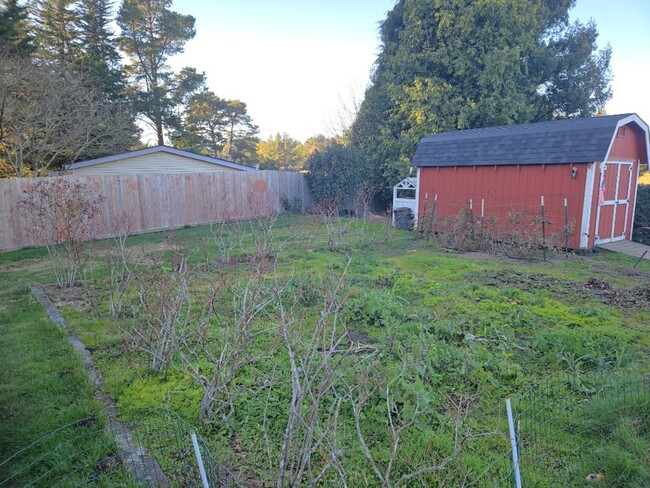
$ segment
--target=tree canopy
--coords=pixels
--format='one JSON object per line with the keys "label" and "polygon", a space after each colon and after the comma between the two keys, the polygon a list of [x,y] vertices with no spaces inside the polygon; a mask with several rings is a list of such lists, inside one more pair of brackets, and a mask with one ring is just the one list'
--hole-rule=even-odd
{"label": "tree canopy", "polygon": [[133,96],[137,110],[149,122],[156,133],[159,145],[164,144],[164,128],[173,127],[173,106],[169,91],[169,83],[173,77],[167,61],[170,56],[183,52],[185,43],[195,36],[194,17],[177,13],[170,10],[171,0],[124,0],[118,13],[117,22],[122,32],[120,40],[122,49],[127,53],[131,61],[128,70],[138,84],[134,87]]}
{"label": "tree canopy", "polygon": [[596,50],[597,31],[594,24],[568,23],[568,12],[576,0],[399,0],[380,26],[382,47],[374,67],[371,84],[351,129],[350,140],[360,146],[376,177],[375,185],[387,196],[392,185],[407,174],[410,159],[420,138],[441,131],[523,123],[558,118],[594,115],[611,96],[609,63],[611,51],[609,47],[600,52]]}

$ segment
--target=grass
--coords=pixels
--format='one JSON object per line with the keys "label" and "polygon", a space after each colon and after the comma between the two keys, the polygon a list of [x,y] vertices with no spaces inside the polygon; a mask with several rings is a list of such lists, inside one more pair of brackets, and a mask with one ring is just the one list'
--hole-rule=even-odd
{"label": "grass", "polygon": [[[46,486],[80,468],[79,472],[71,475],[67,482],[93,479],[96,486],[113,486],[116,479],[124,479],[124,473],[119,469],[111,476],[93,472],[95,463],[113,452],[112,442],[104,436],[102,426],[95,419],[100,413],[100,407],[93,397],[92,389],[81,361],[67,341],[65,333],[51,323],[40,305],[29,292],[29,285],[52,281],[45,254],[41,249],[28,249],[22,251],[0,254],[0,391],[0,466],[0,482],[8,480],[4,486],[21,486],[26,483],[36,481],[42,486]],[[3,461],[33,443],[37,443],[7,463]],[[54,430],[60,428],[56,435],[42,438]],[[77,423],[80,419],[92,419],[86,422]]]}
{"label": "grass", "polygon": [[[503,414],[503,398],[512,395],[519,410],[529,412],[532,405],[551,414],[553,426],[536,445],[543,449],[541,461],[527,465],[527,476],[545,486],[583,486],[586,474],[605,472],[604,486],[645,486],[648,474],[648,405],[643,403],[638,412],[619,411],[619,405],[590,403],[599,383],[626,373],[638,376],[650,372],[650,305],[641,292],[647,286],[650,267],[647,261],[630,270],[636,259],[615,254],[553,255],[548,263],[517,261],[481,254],[455,255],[402,231],[390,236],[383,224],[369,224],[364,239],[359,241],[359,222],[350,227],[345,244],[335,252],[329,251],[323,229],[306,217],[285,217],[276,224],[272,237],[276,244],[294,236],[278,258],[277,273],[301,294],[302,312],[308,319],[317,315],[327,275],[340,276],[347,267],[347,300],[341,316],[347,327],[380,352],[373,366],[383,377],[397,380],[391,385],[409,416],[408,405],[418,399],[423,413],[405,433],[398,459],[397,474],[409,472],[423,458],[434,459],[446,455],[454,443],[450,412],[455,401],[472,402],[466,427],[474,433],[492,433],[473,439],[449,470],[422,478],[426,485],[456,486],[488,469],[487,479],[507,485],[508,462],[487,468],[509,449]],[[0,373],[0,406],[4,418],[12,419],[0,426],[0,460],[55,428],[98,412],[80,362],[69,347],[62,332],[49,323],[26,289],[28,284],[50,282],[46,255],[39,248],[0,254],[0,324],[0,357],[6,366]],[[106,317],[105,271],[102,259],[96,258],[81,302],[63,294],[59,298],[64,316],[89,347],[105,379],[105,387],[126,414],[137,418],[138,409],[146,409],[150,419],[159,411],[175,411],[186,422],[197,424],[201,389],[176,366],[158,374],[148,371],[146,356],[130,348],[122,332],[124,325]],[[212,454],[254,485],[274,479],[290,393],[286,372],[288,357],[270,336],[254,346],[273,353],[255,368],[244,369],[238,381],[254,387],[260,376],[279,370],[276,386],[262,395],[243,396],[236,401],[235,415],[224,423],[215,420],[199,428]],[[219,269],[217,253],[208,226],[175,231],[172,247],[167,232],[135,237],[128,241],[133,255],[144,254],[169,270],[177,252],[193,253],[194,288],[204,291],[211,276]],[[350,410],[343,408],[340,433],[350,485],[377,483],[356,441]],[[388,431],[381,397],[364,414],[363,426],[376,459],[386,461]],[[563,415],[565,403],[594,409],[582,416],[585,422],[603,422],[590,430],[575,425],[574,417]],[[558,385],[533,401],[528,394],[543,382]],[[261,441],[265,430],[271,441],[270,453]],[[264,322],[278,321],[276,312],[265,313]],[[249,232],[242,247],[250,249],[255,243]],[[122,477],[118,470],[97,484]],[[163,465],[174,456],[163,448]],[[218,339],[220,329],[212,324],[210,333]],[[139,259],[141,270],[151,266]],[[244,259],[232,271],[246,266]]]}

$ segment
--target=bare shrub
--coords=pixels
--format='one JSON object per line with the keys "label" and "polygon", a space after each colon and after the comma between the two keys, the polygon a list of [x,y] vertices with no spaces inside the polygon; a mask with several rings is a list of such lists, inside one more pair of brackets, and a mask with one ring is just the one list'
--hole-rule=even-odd
{"label": "bare shrub", "polygon": [[230,261],[232,251],[242,246],[243,235],[242,230],[242,225],[237,219],[237,212],[235,212],[231,199],[227,195],[222,195],[220,200],[219,211],[216,215],[218,222],[210,223],[210,232],[212,240],[216,247],[219,253],[221,262],[226,263]]}
{"label": "bare shrub", "polygon": [[365,185],[361,185],[356,192],[353,201],[354,210],[357,217],[361,222],[361,224],[358,228],[357,232],[359,241],[362,242],[366,239],[367,226],[369,219],[372,200],[375,194],[375,190]]}
{"label": "bare shrub", "polygon": [[[364,371],[359,373],[343,394],[348,400],[352,408],[355,432],[363,454],[381,486],[386,488],[403,486],[408,482],[430,473],[446,470],[459,455],[469,439],[474,436],[467,433],[463,435],[467,415],[472,402],[463,398],[455,400],[449,396],[451,420],[453,424],[453,448],[446,455],[438,456],[434,455],[426,459],[405,459],[398,465],[403,445],[410,432],[416,431],[419,418],[423,415],[420,397],[409,395],[408,399],[398,392],[398,386],[405,376],[406,364],[402,364],[402,369],[391,380],[377,372],[382,370],[373,364],[367,364]],[[381,449],[376,446],[369,446],[364,427],[364,419],[370,411],[377,411],[380,404],[379,400],[383,401],[388,444]]]}
{"label": "bare shrub", "polygon": [[81,274],[88,258],[86,241],[93,237],[93,232],[97,226],[96,219],[99,215],[100,205],[104,197],[98,194],[95,189],[78,179],[58,178],[38,180],[22,198],[20,208],[25,218],[31,225],[31,229],[39,243],[46,247],[51,261],[57,284],[61,287],[73,287]]}
{"label": "bare shrub", "polygon": [[[217,415],[221,421],[226,421],[234,412],[234,400],[240,396],[252,392],[235,382],[241,370],[257,362],[260,358],[254,347],[256,340],[277,327],[260,325],[257,319],[274,301],[273,287],[265,280],[266,268],[256,265],[241,286],[234,287],[227,275],[222,274],[219,280],[213,281],[209,296],[208,314],[219,328],[217,335],[197,344],[183,339],[179,348],[180,368],[204,389],[200,409],[200,421],[204,422]],[[231,309],[219,309],[217,305],[224,294],[231,296]]]}
{"label": "bare shrub", "polygon": [[494,238],[496,251],[509,257],[529,259],[539,254],[542,245],[541,226],[541,218],[534,216],[529,216],[525,211],[517,211],[515,212],[508,212],[502,222],[495,226]]}
{"label": "bare shrub", "polygon": [[327,244],[329,251],[338,251],[345,243],[345,238],[349,231],[351,221],[348,219],[342,219],[339,214],[340,207],[338,200],[334,199],[316,204],[312,211],[320,217],[326,230],[328,242]]}
{"label": "bare shrub", "polygon": [[256,218],[248,221],[252,243],[253,254],[245,247],[242,248],[247,255],[256,259],[264,261],[269,261],[284,249],[286,241],[280,242],[274,239],[273,229],[279,217],[278,213],[275,212],[267,216],[259,216]]}
{"label": "bare shrub", "polygon": [[136,285],[138,296],[133,312],[132,323],[123,327],[134,347],[146,353],[149,358],[150,369],[155,372],[166,370],[169,366],[181,343],[187,344],[197,337],[202,323],[197,324],[196,318],[192,316],[192,308],[196,305],[194,296],[190,290],[191,273],[187,265],[187,257],[183,256],[178,266],[170,267],[154,265],[150,271],[142,274]]}
{"label": "bare shrub", "polygon": [[115,243],[114,247],[104,249],[104,256],[107,262],[109,298],[109,312],[111,316],[115,318],[121,315],[124,305],[124,299],[134,280],[140,274],[134,272],[129,264],[130,258],[126,245],[127,239],[135,228],[135,223],[133,217],[126,212],[122,212],[111,221],[109,231],[113,238]]}
{"label": "bare shrub", "polygon": [[446,217],[435,216],[431,225],[426,227],[432,230],[433,239],[444,247],[460,251],[476,250],[475,235],[475,222],[468,208],[462,208],[457,215]]}
{"label": "bare shrub", "polygon": [[354,346],[347,338],[347,332],[340,320],[340,314],[346,304],[348,296],[345,290],[345,271],[338,279],[330,280],[330,284],[323,291],[323,306],[314,325],[296,314],[297,297],[287,308],[283,304],[283,300],[277,291],[280,310],[280,329],[284,346],[288,355],[291,372],[291,396],[278,467],[277,487],[287,486],[313,485],[324,482],[329,471],[334,470],[339,480],[345,485],[345,474],[341,461],[343,454],[339,440],[339,428],[341,408],[344,404],[344,398],[336,395],[336,389],[340,386],[343,377],[348,368],[365,360],[376,353],[376,349]]}

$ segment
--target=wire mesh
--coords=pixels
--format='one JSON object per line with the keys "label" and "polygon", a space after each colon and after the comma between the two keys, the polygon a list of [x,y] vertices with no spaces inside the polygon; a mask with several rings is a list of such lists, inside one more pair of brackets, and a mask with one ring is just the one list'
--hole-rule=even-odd
{"label": "wire mesh", "polygon": [[619,374],[595,374],[591,375],[571,375],[553,379],[536,385],[529,394],[519,400],[516,418],[523,483],[525,487],[566,486],[573,481],[582,482],[589,473],[585,472],[584,456],[593,454],[590,449],[606,445],[610,440],[613,429],[623,421],[646,422],[650,417],[650,377]]}
{"label": "wire mesh", "polygon": [[[180,417],[177,413],[166,409],[129,409],[122,411],[119,420],[114,410],[104,417],[87,417],[55,429],[14,454],[0,463],[0,486],[24,486],[71,487],[82,486],[185,487],[202,486],[199,468],[191,440],[191,433],[196,431],[196,426]],[[197,434],[199,444],[210,486],[238,486],[237,476],[211,454],[204,439]]]}

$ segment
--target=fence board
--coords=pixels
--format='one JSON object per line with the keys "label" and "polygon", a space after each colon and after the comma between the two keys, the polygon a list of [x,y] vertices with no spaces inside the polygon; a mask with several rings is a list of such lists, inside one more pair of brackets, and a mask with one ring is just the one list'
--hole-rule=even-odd
{"label": "fence board", "polygon": [[[201,173],[103,176],[72,176],[54,177],[82,180],[104,197],[101,207],[94,238],[110,237],[116,221],[122,215],[128,216],[132,234],[221,221],[251,218],[254,214],[267,215],[282,209],[280,202],[283,197],[301,200],[306,208],[311,205],[311,197],[305,176],[297,173],[273,171],[242,172],[225,171],[219,172]],[[20,213],[20,203],[24,192],[28,192],[35,180],[26,178],[0,179],[0,250],[5,251],[38,244],[29,228],[29,223]]]}

